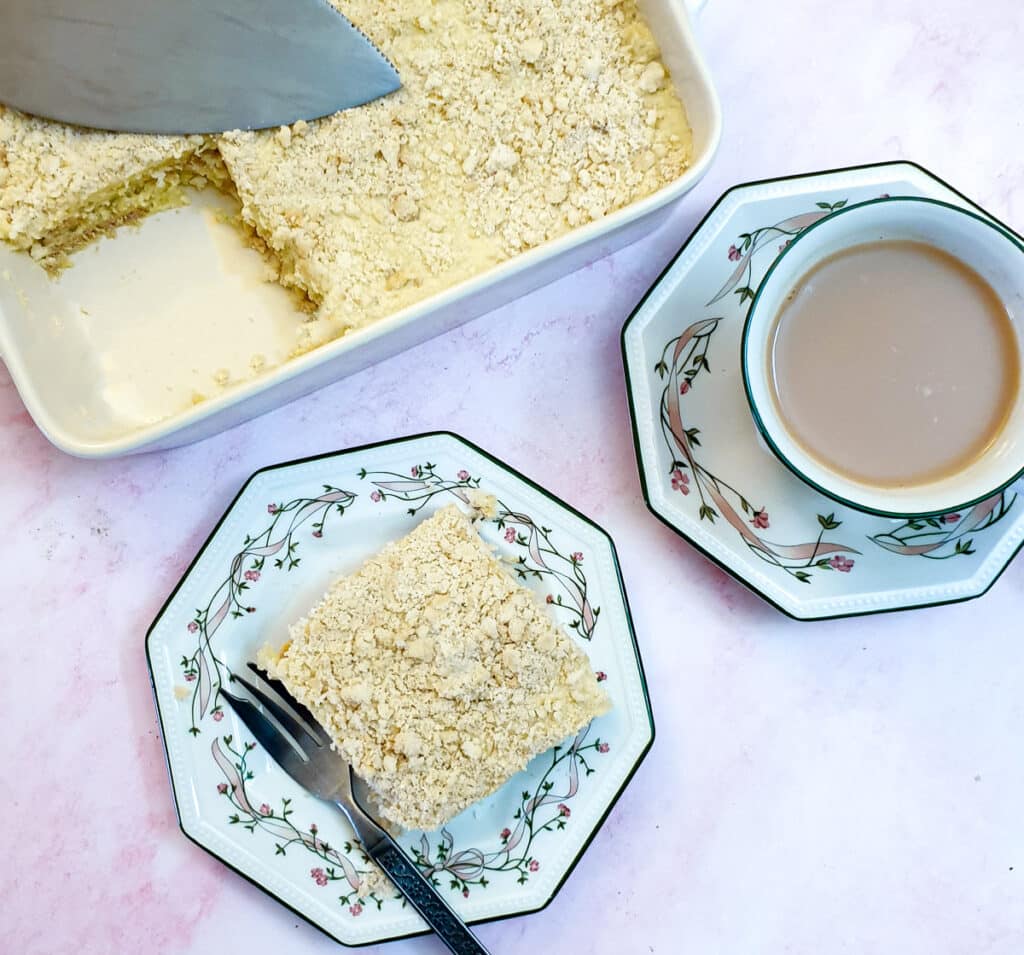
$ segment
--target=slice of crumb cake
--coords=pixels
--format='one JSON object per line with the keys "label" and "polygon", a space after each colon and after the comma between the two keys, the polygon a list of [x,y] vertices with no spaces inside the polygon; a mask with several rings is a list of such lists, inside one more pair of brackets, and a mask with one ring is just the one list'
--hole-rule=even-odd
{"label": "slice of crumb cake", "polygon": [[586,656],[553,621],[532,593],[516,582],[477,533],[469,518],[455,504],[438,511],[404,538],[390,544],[351,575],[340,579],[310,613],[292,628],[289,642],[278,652],[263,650],[260,662],[306,705],[330,734],[337,748],[369,786],[385,818],[407,829],[434,829],[500,787],[534,756],[567,738],[611,706]]}
{"label": "slice of crumb cake", "polygon": [[184,186],[200,186],[210,181],[222,188],[232,188],[222,161],[210,137],[119,134],[87,130],[30,116],[0,105],[0,239],[29,254],[51,273],[69,265],[68,256],[103,234],[159,211],[188,203]]}

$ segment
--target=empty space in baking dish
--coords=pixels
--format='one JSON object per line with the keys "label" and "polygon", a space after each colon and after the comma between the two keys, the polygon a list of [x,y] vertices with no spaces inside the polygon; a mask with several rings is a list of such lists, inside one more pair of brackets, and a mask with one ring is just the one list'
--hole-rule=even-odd
{"label": "empty space in baking dish", "polygon": [[102,441],[184,414],[203,401],[287,359],[297,342],[296,330],[304,318],[293,295],[274,282],[260,253],[246,246],[238,230],[222,218],[233,210],[233,201],[211,190],[192,194],[192,206],[160,213],[98,241],[75,256],[73,266],[53,279],[27,256],[0,249],[0,300],[12,356],[24,366],[47,418],[87,440]]}

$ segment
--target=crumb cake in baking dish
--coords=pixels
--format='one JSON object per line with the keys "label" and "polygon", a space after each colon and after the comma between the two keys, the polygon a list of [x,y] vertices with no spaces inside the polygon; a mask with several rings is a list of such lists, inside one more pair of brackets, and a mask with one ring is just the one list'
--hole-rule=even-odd
{"label": "crumb cake in baking dish", "polygon": [[227,192],[231,186],[214,142],[203,136],[182,137],[116,134],[82,129],[30,116],[0,105],[0,237],[17,249],[27,252],[52,273],[71,264],[68,257],[99,236],[154,213],[187,203],[186,187],[201,188],[210,183]]}
{"label": "crumb cake in baking dish", "polygon": [[402,539],[388,545],[353,574],[341,579],[293,630],[281,650],[263,649],[259,660],[326,728],[336,747],[370,788],[384,818],[406,829],[434,829],[500,787],[534,756],[571,736],[611,706],[586,656],[556,624],[530,591],[518,584],[479,536],[469,517],[453,504],[435,513]]}
{"label": "crumb cake in baking dish", "polygon": [[306,295],[315,313],[301,324],[300,351],[428,297],[515,255],[630,204],[678,178],[689,164],[690,133],[684,109],[659,59],[658,47],[632,0],[331,0],[384,50],[400,71],[404,87],[390,96],[321,120],[268,131],[173,137],[91,132],[31,117],[0,106],[0,237],[54,272],[68,265],[68,256],[103,232],[187,201],[185,187],[210,184],[240,200],[240,223],[253,243],[272,261],[280,282]]}

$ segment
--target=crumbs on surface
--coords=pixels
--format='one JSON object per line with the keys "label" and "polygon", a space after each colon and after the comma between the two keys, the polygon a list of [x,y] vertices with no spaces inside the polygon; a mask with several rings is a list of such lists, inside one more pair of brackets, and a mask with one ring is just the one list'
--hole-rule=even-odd
{"label": "crumbs on surface", "polygon": [[337,748],[369,786],[385,819],[408,829],[434,829],[501,786],[535,756],[572,735],[611,706],[585,655],[552,620],[531,592],[516,583],[479,536],[469,518],[454,504],[435,513],[403,539],[389,544],[351,576],[341,578],[307,616],[290,629],[290,642],[278,651],[262,650],[259,661],[325,726]]}

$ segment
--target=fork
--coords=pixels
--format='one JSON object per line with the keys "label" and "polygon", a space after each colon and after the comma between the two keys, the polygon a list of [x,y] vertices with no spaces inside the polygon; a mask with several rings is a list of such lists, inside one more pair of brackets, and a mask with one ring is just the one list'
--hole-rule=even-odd
{"label": "fork", "polygon": [[220,688],[238,717],[284,772],[313,795],[338,807],[346,816],[365,852],[381,868],[430,927],[455,955],[488,955],[486,949],[461,919],[403,852],[393,838],[360,807],[353,794],[353,771],[347,761],[332,749],[329,736],[308,710],[290,695],[284,685],[250,662],[247,666],[261,682],[273,689],[289,706],[283,706],[257,684],[236,673],[232,679],[244,687],[294,740],[294,746],[263,711],[249,700]]}

